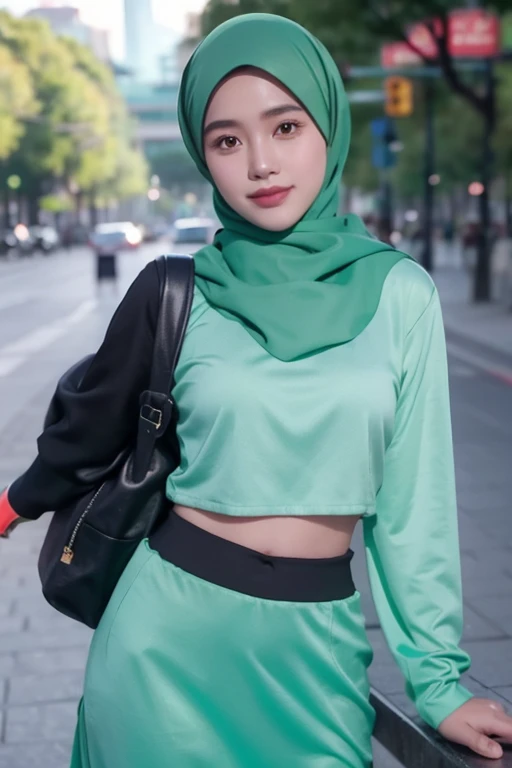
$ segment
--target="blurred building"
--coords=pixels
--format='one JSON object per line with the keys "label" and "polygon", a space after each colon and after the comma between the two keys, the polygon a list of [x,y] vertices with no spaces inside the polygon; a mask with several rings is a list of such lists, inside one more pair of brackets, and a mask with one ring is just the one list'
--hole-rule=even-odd
{"label": "blurred building", "polygon": [[110,62],[109,43],[108,31],[87,25],[81,20],[79,10],[71,6],[62,6],[60,7],[41,7],[30,10],[26,13],[26,17],[34,17],[43,19],[47,21],[56,35],[63,35],[73,38],[82,44],[90,48],[100,60],[106,62]]}
{"label": "blurred building", "polygon": [[178,84],[177,80],[151,84],[139,82],[124,78],[118,82],[120,89],[128,105],[130,113],[136,120],[136,127],[135,131],[137,144],[151,163],[157,156],[166,153],[176,143],[182,144],[177,119],[177,104]]}
{"label": "blurred building", "polygon": [[179,72],[182,73],[186,65],[193,52],[197,46],[201,38],[201,13],[186,13],[185,30],[182,40],[178,44],[176,49],[177,67]]}
{"label": "blurred building", "polygon": [[124,0],[125,30],[125,62],[127,67],[133,74],[133,79],[139,82],[157,83],[169,77],[169,73],[174,70],[174,51],[178,38],[178,34],[170,28],[156,23],[154,19],[151,0]]}

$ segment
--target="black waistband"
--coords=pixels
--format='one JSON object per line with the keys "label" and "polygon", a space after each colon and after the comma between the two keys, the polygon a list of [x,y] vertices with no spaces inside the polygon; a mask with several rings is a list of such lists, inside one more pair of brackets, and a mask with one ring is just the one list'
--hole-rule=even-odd
{"label": "black waistband", "polygon": [[186,571],[212,583],[246,594],[268,599],[310,602],[329,601],[347,598],[356,592],[349,565],[354,553],[350,548],[344,555],[328,558],[295,558],[267,555],[215,535],[185,520],[171,510],[167,519],[149,537],[148,545],[159,553],[161,557]]}

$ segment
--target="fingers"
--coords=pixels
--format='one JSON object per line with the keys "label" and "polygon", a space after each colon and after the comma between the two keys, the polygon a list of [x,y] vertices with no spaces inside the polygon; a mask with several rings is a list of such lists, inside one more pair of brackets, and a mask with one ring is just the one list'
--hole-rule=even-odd
{"label": "fingers", "polygon": [[501,712],[497,712],[493,715],[488,724],[484,729],[487,734],[492,734],[493,736],[502,738],[511,743],[512,743],[512,717],[507,714],[503,708]]}
{"label": "fingers", "polygon": [[501,746],[486,735],[477,731],[468,724],[464,728],[460,733],[460,743],[464,744],[481,756],[489,758],[500,758],[504,754]]}
{"label": "fingers", "polygon": [[512,718],[506,712],[503,706],[499,702],[493,701],[489,703],[489,717],[478,723],[478,730],[469,723],[467,725],[468,731],[466,731],[468,740],[466,744],[477,753],[485,757],[494,758],[500,758],[503,754],[503,750],[500,744],[491,737],[500,738],[512,743]]}

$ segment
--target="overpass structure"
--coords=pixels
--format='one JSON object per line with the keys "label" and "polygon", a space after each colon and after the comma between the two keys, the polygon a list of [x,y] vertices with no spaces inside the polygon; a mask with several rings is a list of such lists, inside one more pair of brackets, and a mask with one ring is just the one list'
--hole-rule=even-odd
{"label": "overpass structure", "polygon": [[138,146],[149,160],[153,157],[168,151],[172,146],[182,146],[185,151],[181,138],[177,118],[177,100],[179,83],[178,79],[159,83],[146,83],[120,79],[119,87],[126,101],[130,113],[136,121],[135,135]]}

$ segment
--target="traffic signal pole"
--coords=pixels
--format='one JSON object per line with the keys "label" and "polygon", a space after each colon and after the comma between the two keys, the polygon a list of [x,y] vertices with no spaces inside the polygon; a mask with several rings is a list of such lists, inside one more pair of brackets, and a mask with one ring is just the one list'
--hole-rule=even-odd
{"label": "traffic signal pole", "polygon": [[487,109],[484,118],[484,127],[481,178],[483,190],[479,198],[480,218],[480,230],[478,234],[477,247],[476,272],[473,284],[473,298],[474,302],[487,301],[491,298],[491,258],[492,254],[491,231],[490,187],[493,176],[494,157],[492,143],[496,117],[495,88],[495,83],[493,63],[491,59],[486,59],[486,93]]}
{"label": "traffic signal pole", "polygon": [[433,270],[433,236],[434,214],[434,187],[432,183],[435,166],[435,145],[434,122],[434,89],[433,82],[427,78],[424,84],[425,110],[425,143],[424,174],[424,247],[422,265],[429,273]]}

